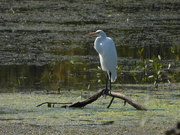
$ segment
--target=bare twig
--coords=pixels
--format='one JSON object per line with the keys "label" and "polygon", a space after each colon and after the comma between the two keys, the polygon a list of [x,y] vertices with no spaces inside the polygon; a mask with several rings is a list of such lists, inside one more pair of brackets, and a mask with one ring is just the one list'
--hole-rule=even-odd
{"label": "bare twig", "polygon": [[35,107],[43,106],[41,105],[46,104],[47,104],[48,107],[51,107],[52,104],[54,108],[55,103],[56,104],[73,104],[71,103],[64,103],[52,102],[44,102],[40,104]]}

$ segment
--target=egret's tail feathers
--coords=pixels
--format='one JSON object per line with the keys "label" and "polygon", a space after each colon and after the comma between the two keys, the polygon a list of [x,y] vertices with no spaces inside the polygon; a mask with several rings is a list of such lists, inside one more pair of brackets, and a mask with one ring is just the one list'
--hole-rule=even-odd
{"label": "egret's tail feathers", "polygon": [[[110,82],[115,82],[117,77],[117,75],[116,71],[112,72],[111,74],[112,75],[108,74],[109,75],[109,79],[112,81]],[[110,77],[111,77],[112,78],[110,78]]]}
{"label": "egret's tail feathers", "polygon": [[112,78],[111,76],[111,82],[115,82],[117,77]]}

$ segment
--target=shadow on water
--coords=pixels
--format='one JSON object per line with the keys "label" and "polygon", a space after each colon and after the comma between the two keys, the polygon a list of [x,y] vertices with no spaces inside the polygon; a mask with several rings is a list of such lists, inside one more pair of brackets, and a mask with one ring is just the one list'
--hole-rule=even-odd
{"label": "shadow on water", "polygon": [[[176,83],[180,82],[179,77],[180,65],[179,56],[180,52],[179,41],[180,29],[179,18],[179,2],[160,1],[156,2],[147,1],[137,2],[131,2],[127,0],[123,2],[109,2],[103,3],[100,1],[89,1],[81,3],[77,3],[66,1],[57,2],[55,1],[47,1],[41,2],[31,1],[30,3],[27,1],[22,2],[14,0],[13,4],[8,2],[0,2],[1,6],[0,17],[1,15],[0,38],[1,45],[0,54],[0,87],[9,89],[20,88],[47,89],[96,89],[103,86],[104,83],[105,73],[98,69],[99,63],[98,55],[93,48],[93,44],[95,37],[87,37],[86,34],[97,29],[103,29],[109,36],[113,38],[116,44],[117,52],[119,57],[118,62],[118,77],[117,84],[148,83],[152,84],[155,82],[171,82]],[[150,59],[157,62],[149,63]],[[160,55],[161,59],[157,60]],[[92,11],[90,7],[94,9]],[[161,74],[159,76],[159,70]]]}

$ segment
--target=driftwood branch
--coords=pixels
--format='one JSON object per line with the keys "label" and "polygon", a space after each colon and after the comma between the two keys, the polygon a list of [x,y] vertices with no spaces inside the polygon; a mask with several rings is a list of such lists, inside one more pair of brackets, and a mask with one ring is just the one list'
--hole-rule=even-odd
{"label": "driftwood branch", "polygon": [[119,93],[112,92],[108,92],[108,95],[115,98],[119,98],[124,100],[124,104],[125,106],[126,102],[133,106],[134,107],[138,110],[148,110],[141,105],[132,99],[123,94]]}
{"label": "driftwood branch", "polygon": [[148,110],[141,105],[135,101],[123,94],[119,93],[112,92],[109,90],[103,89],[101,90],[100,90],[92,96],[85,100],[80,102],[72,103],[74,104],[70,103],[65,103],[49,102],[45,102],[38,105],[36,106],[38,107],[44,104],[47,104],[48,107],[52,107],[53,105],[53,108],[55,104],[72,104],[68,106],[62,106],[65,107],[83,107],[95,101],[100,97],[105,94],[106,95],[113,97],[111,101],[110,102],[110,103],[107,108],[109,108],[111,105],[114,99],[114,98],[118,98],[124,100],[124,104],[125,106],[126,102],[133,106],[134,107],[138,110]]}
{"label": "driftwood branch", "polygon": [[103,90],[99,90],[97,93],[85,100],[81,102],[77,102],[69,106],[70,107],[82,107],[86,106],[86,105],[91,103],[95,101],[104,94],[104,91]]}
{"label": "driftwood branch", "polygon": [[47,104],[47,107],[54,107],[56,103],[57,104],[73,104],[71,103],[64,103],[52,102],[44,102],[42,103],[37,105],[36,107],[42,106],[43,104]]}
{"label": "driftwood branch", "polygon": [[118,98],[124,100],[125,102],[123,103],[127,103],[126,102],[133,106],[134,107],[138,110],[146,110],[146,108],[145,108],[141,105],[139,104],[135,101],[123,94],[119,93],[112,92],[108,90],[109,91],[107,92],[104,91],[108,91],[104,89],[100,90],[99,90],[96,94],[85,100],[81,102],[77,102],[69,106],[70,107],[82,107],[86,106],[86,105],[91,103],[95,101],[101,96],[105,94],[109,96],[113,97],[109,105],[108,104],[108,109],[112,103],[114,99],[114,98]]}

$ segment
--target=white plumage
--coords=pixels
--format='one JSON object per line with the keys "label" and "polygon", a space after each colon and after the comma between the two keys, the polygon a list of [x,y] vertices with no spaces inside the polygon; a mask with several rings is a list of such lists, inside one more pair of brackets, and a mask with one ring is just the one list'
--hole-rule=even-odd
{"label": "white plumage", "polygon": [[[117,77],[116,67],[117,65],[117,54],[114,42],[110,37],[107,37],[105,33],[101,30],[97,30],[96,32],[90,33],[87,35],[96,35],[97,37],[94,43],[94,47],[97,52],[99,53],[100,63],[103,71],[106,71],[110,80],[112,81],[110,82],[115,82],[115,81]],[[106,83],[108,83],[107,81]],[[107,84],[106,85],[107,87]]]}

